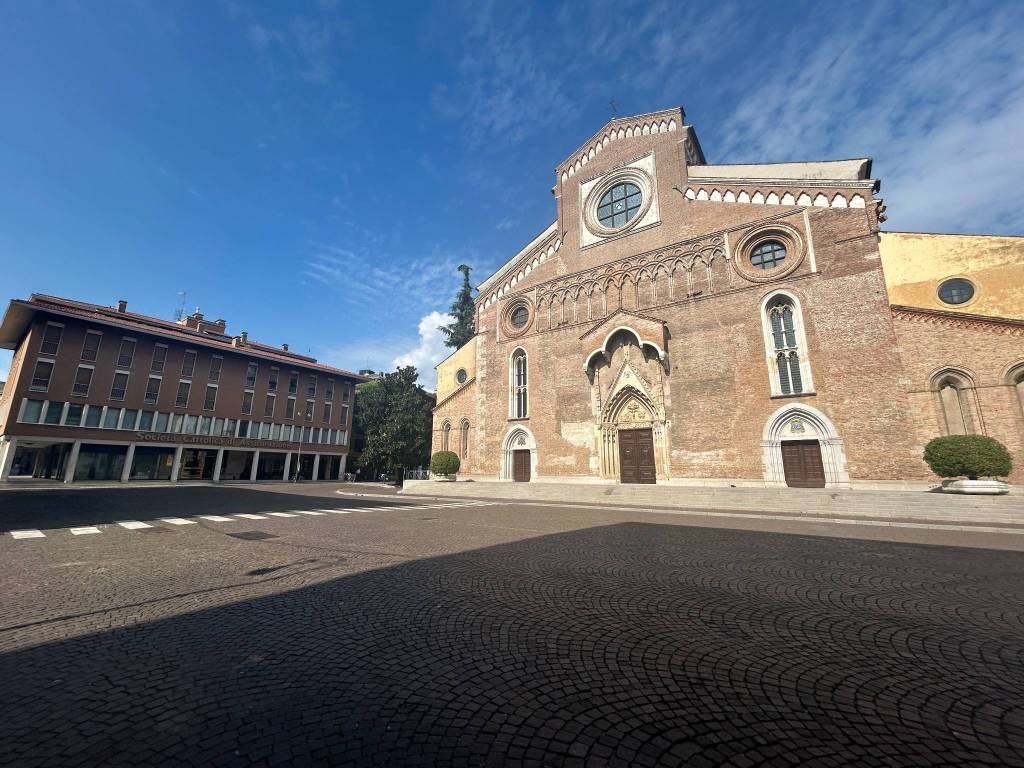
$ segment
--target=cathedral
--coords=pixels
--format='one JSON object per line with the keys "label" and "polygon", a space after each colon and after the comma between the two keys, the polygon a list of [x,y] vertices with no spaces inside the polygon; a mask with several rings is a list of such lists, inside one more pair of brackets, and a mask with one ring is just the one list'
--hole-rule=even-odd
{"label": "cathedral", "polygon": [[1002,441],[1016,460],[1011,482],[1024,481],[1024,238],[883,232],[885,206],[869,158],[709,165],[682,108],[612,119],[554,169],[555,220],[477,287],[475,336],[439,365],[432,450],[454,450],[461,458],[460,478],[537,482],[576,482],[826,488],[912,486],[936,481],[921,458],[925,443],[942,434],[982,433]]}

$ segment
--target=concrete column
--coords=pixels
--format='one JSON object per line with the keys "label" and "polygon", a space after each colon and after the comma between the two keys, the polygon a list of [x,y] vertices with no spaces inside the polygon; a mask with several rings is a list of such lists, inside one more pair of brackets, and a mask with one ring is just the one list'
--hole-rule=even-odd
{"label": "concrete column", "polygon": [[286,456],[284,466],[283,477],[282,479],[286,482],[289,480],[292,454],[290,451],[286,452]]}
{"label": "concrete column", "polygon": [[8,438],[3,444],[3,449],[2,458],[0,458],[0,481],[5,481],[9,479],[10,472],[13,462],[17,446],[17,438]]}
{"label": "concrete column", "polygon": [[76,440],[73,444],[66,468],[64,480],[65,483],[71,483],[73,480],[81,445],[81,440]]}
{"label": "concrete column", "polygon": [[320,457],[320,453],[315,453],[314,456],[312,471],[312,480],[318,480],[318,470]]}
{"label": "concrete column", "polygon": [[347,454],[343,454],[339,457],[340,459],[339,463],[338,480],[343,479],[346,469],[347,458]]}
{"label": "concrete column", "polygon": [[251,467],[249,480],[251,482],[255,482],[257,478],[257,471],[260,452],[258,449],[253,452],[252,466]]}
{"label": "concrete column", "polygon": [[224,454],[224,449],[220,447],[217,451],[214,470],[212,478],[212,482],[219,482],[221,474]]}
{"label": "concrete column", "polygon": [[170,479],[171,482],[178,482],[180,472],[183,450],[183,446],[176,446],[173,458],[171,478]]}
{"label": "concrete column", "polygon": [[129,482],[136,444],[132,441],[128,446],[125,462],[121,477],[121,482]]}

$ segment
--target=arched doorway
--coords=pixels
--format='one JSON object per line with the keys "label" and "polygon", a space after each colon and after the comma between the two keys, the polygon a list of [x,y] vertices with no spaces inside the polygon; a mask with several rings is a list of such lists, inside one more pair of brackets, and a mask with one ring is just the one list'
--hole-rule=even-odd
{"label": "arched doorway", "polygon": [[811,406],[801,404],[781,407],[769,418],[764,427],[762,443],[765,481],[768,486],[783,487],[850,487],[850,482],[846,467],[844,445],[833,424],[826,415]]}
{"label": "arched doorway", "polygon": [[635,387],[627,385],[618,390],[605,409],[599,431],[600,448],[599,457],[603,477],[626,483],[655,483],[658,477],[666,477],[664,455],[665,440],[664,421],[656,416],[656,409],[647,396]]}
{"label": "arched doorway", "polygon": [[522,482],[529,482],[536,476],[537,456],[536,442],[530,430],[526,427],[517,425],[511,428],[502,443],[501,470],[499,479],[504,480]]}

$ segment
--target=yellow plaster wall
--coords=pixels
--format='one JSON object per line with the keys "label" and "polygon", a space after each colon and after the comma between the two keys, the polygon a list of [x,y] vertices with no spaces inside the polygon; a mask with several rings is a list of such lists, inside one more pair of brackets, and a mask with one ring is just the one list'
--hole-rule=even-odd
{"label": "yellow plaster wall", "polygon": [[[981,315],[1024,319],[1024,237],[882,232],[879,246],[890,303],[930,309],[951,310]],[[975,297],[965,304],[950,306],[938,300],[937,290],[940,283],[951,277],[965,277],[975,285]]]}
{"label": "yellow plaster wall", "polygon": [[466,369],[468,375],[467,381],[472,380],[476,374],[476,353],[478,337],[474,337],[445,360],[436,366],[437,376],[437,401],[440,402],[459,387],[456,378],[457,371],[461,368]]}

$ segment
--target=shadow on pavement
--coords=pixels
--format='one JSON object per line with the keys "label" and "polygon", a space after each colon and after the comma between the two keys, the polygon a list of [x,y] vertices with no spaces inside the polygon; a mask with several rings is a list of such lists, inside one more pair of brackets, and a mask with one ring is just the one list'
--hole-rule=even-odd
{"label": "shadow on pavement", "polygon": [[[142,624],[108,629],[109,615],[96,616],[97,633],[5,653],[0,659],[0,764],[7,765],[463,765],[968,765],[1024,763],[1024,588],[1024,558],[1016,554],[630,523],[575,531],[364,572],[292,591]],[[60,626],[0,633],[0,646],[46,641]]]}

